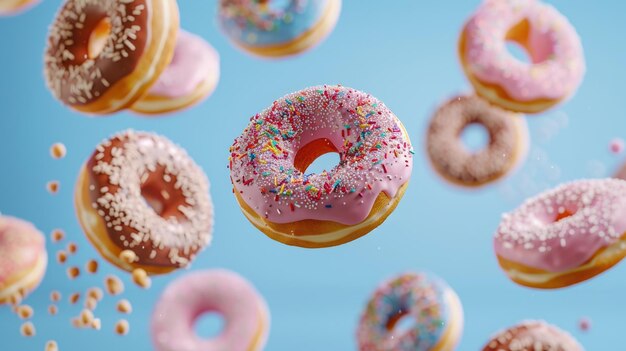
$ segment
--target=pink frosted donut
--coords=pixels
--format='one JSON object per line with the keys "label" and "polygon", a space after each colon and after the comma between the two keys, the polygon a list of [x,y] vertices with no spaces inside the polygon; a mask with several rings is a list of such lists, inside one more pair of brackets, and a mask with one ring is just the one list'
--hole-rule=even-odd
{"label": "pink frosted donut", "polygon": [[[157,351],[257,351],[264,349],[269,328],[269,311],[266,303],[252,285],[239,275],[225,270],[209,270],[187,274],[171,283],[165,290],[156,304],[151,323],[152,340]],[[193,327],[198,318],[204,313],[219,313],[224,319],[224,329],[219,336],[212,339],[202,339],[194,333]]]}
{"label": "pink frosted donut", "polygon": [[501,267],[513,281],[526,286],[541,288],[557,288],[571,285],[588,279],[610,268],[626,256],[626,181],[615,179],[604,179],[600,180],[583,180],[567,183],[526,201],[521,207],[509,214],[505,214],[495,235],[494,246]]}
{"label": "pink frosted donut", "polygon": [[160,114],[180,110],[191,106],[210,96],[217,86],[220,74],[220,62],[219,55],[215,49],[201,37],[182,30],[179,30],[173,59],[154,85],[150,89],[147,94],[134,104],[131,109],[136,112],[147,114]]}
{"label": "pink frosted donut", "polygon": [[47,265],[47,255],[44,235],[30,223],[16,218],[0,215],[0,303],[19,303],[28,293],[36,288],[44,277]]}
{"label": "pink frosted donut", "polygon": [[[465,26],[460,38],[459,51],[462,65],[467,76],[479,95],[497,105],[513,111],[531,113],[537,113],[545,110],[572,95],[581,83],[585,69],[585,64],[582,46],[578,34],[568,20],[553,7],[536,0],[486,0],[471,17]],[[509,53],[506,46],[506,41],[512,41],[522,46],[528,53],[531,63],[522,62]]]}
{"label": "pink frosted donut", "polygon": [[[319,86],[292,93],[276,101],[266,110],[254,116],[242,135],[237,138],[230,150],[230,166],[235,195],[246,217],[260,230],[270,237],[286,244],[304,247],[326,247],[346,243],[368,233],[383,222],[400,201],[408,184],[412,169],[412,147],[408,136],[401,123],[391,110],[380,101],[366,93],[342,86]],[[306,172],[309,165],[320,155],[332,152],[339,153],[340,163],[330,170],[315,174]]]}

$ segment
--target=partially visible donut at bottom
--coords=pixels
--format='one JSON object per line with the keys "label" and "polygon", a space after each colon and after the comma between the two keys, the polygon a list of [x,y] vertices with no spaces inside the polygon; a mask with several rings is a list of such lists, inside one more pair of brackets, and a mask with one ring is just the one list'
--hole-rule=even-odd
{"label": "partially visible donut at bottom", "polygon": [[[117,134],[103,141],[96,149],[80,171],[75,192],[75,204],[78,219],[87,237],[106,260],[117,266],[130,272],[139,267],[150,274],[164,274],[176,269],[187,267],[199,252],[209,245],[212,237],[213,213],[208,180],[202,170],[183,149],[166,138],[155,134],[129,130]],[[120,258],[123,251],[133,251],[135,259],[132,263]]]}
{"label": "partially visible donut at bottom", "polygon": [[[481,186],[497,180],[510,173],[525,158],[528,148],[528,135],[526,122],[522,115],[506,111],[492,105],[477,96],[459,96],[451,99],[438,108],[431,121],[426,135],[428,156],[435,171],[446,180],[454,184],[469,187]],[[476,152],[469,151],[463,144],[461,136],[465,128],[473,124],[478,124],[485,128],[489,136],[489,141],[486,147]]]}
{"label": "partially visible donut at bottom", "polygon": [[132,111],[144,114],[161,114],[181,110],[198,103],[209,96],[215,89],[219,80],[220,70],[219,54],[212,46],[199,36],[181,30],[178,34],[173,59],[154,85],[150,89],[147,94],[130,107]]}
{"label": "partially visible donut at bottom", "polygon": [[[369,301],[360,321],[357,331],[357,338],[359,351],[453,351],[461,337],[463,326],[463,311],[461,303],[455,292],[441,279],[421,273],[407,273],[385,282],[378,287]],[[398,328],[399,320],[410,317],[412,324],[408,329]]]}
{"label": "partially visible donut at bottom", "polygon": [[[171,283],[165,290],[155,306],[151,323],[152,338],[156,351],[259,351],[264,348],[269,330],[269,312],[266,302],[251,284],[238,274],[224,270],[208,270],[189,273]],[[202,339],[194,333],[194,325],[201,316],[207,313],[217,313],[224,318],[224,328],[219,335],[211,339]]]}
{"label": "partially visible donut at bottom", "polygon": [[18,303],[30,292],[37,288],[45,274],[47,265],[47,252],[45,246],[45,237],[33,224],[17,218],[0,215],[0,304],[7,303]]}
{"label": "partially visible donut at bottom", "polygon": [[582,351],[585,349],[569,334],[554,326],[542,321],[525,321],[500,332],[493,336],[491,340],[483,347],[482,351]]}

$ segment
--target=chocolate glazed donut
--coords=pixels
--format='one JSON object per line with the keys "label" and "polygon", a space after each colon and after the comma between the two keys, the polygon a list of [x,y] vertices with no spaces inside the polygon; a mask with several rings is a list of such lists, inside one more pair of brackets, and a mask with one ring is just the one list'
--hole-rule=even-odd
{"label": "chocolate glazed donut", "polygon": [[45,75],[48,86],[56,98],[65,104],[79,111],[97,114],[112,113],[131,105],[153,84],[172,59],[178,27],[178,9],[174,0],[68,0],[60,10],[50,30],[45,58]]}
{"label": "chocolate glazed donut", "polygon": [[[165,273],[188,265],[200,250],[209,244],[211,238],[212,218],[212,206],[208,191],[208,181],[201,170],[184,151],[164,138],[153,134],[128,131],[117,135],[101,144],[87,162],[80,175],[77,187],[76,200],[78,216],[87,236],[106,259],[121,268],[131,271],[136,268],[142,268],[153,274]],[[132,250],[136,255],[136,261],[129,264],[118,258],[123,250]]]}

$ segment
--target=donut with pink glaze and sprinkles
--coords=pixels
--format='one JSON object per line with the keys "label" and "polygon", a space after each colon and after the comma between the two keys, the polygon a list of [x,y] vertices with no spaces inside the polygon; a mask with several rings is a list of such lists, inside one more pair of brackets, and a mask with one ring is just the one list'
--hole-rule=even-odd
{"label": "donut with pink glaze and sprinkles", "polygon": [[[538,113],[548,109],[571,96],[581,83],[585,70],[585,63],[582,45],[576,30],[568,20],[552,6],[536,0],[486,0],[469,19],[462,32],[459,43],[459,54],[463,68],[478,95],[503,108],[518,112],[529,113]],[[527,63],[519,60],[509,53],[506,46],[507,41],[516,43],[526,50],[531,62]]]}
{"label": "donut with pink glaze and sprinkles", "polygon": [[[381,224],[397,206],[408,185],[413,163],[413,150],[409,138],[400,121],[381,101],[364,92],[341,86],[317,86],[290,94],[276,101],[267,109],[251,118],[249,125],[230,148],[229,166],[235,196],[245,215],[253,225],[271,238],[286,244],[312,248],[340,245],[363,236]],[[331,152],[339,153],[340,163],[330,170],[315,174],[306,173],[307,168],[318,156]]]}
{"label": "donut with pink glaze and sprinkles", "polygon": [[[454,350],[461,336],[463,327],[463,311],[461,303],[455,292],[442,280],[423,273],[407,273],[385,282],[379,286],[370,299],[364,312],[361,317],[357,332],[358,351],[447,351]],[[406,318],[413,322],[409,328],[399,328],[400,321]]]}
{"label": "donut with pink glaze and sprinkles", "polygon": [[615,179],[603,179],[599,180],[583,180],[567,183],[528,200],[517,210],[504,215],[494,239],[494,248],[501,267],[512,280],[524,286],[547,289],[566,287],[593,277],[612,267],[626,256],[626,181]]}

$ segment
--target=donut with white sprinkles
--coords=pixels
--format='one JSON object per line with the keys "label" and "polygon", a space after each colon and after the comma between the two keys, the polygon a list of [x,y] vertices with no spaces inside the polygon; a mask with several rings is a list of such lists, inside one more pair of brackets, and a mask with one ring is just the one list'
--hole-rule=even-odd
{"label": "donut with white sprinkles", "polygon": [[179,22],[177,3],[173,0],[66,0],[50,28],[44,60],[46,82],[55,97],[67,106],[82,112],[92,114],[109,114],[123,109],[131,105],[143,95],[157,79],[170,62],[173,56]]}
{"label": "donut with white sprinkles", "polygon": [[[115,265],[130,272],[140,268],[151,274],[162,274],[188,266],[198,253],[210,243],[213,221],[213,210],[209,190],[209,182],[202,170],[187,154],[184,150],[164,137],[155,134],[130,130],[118,134],[102,142],[81,170],[76,187],[75,202],[79,221],[86,235],[103,257]],[[121,253],[128,250],[135,254],[132,262],[123,259]]]}

